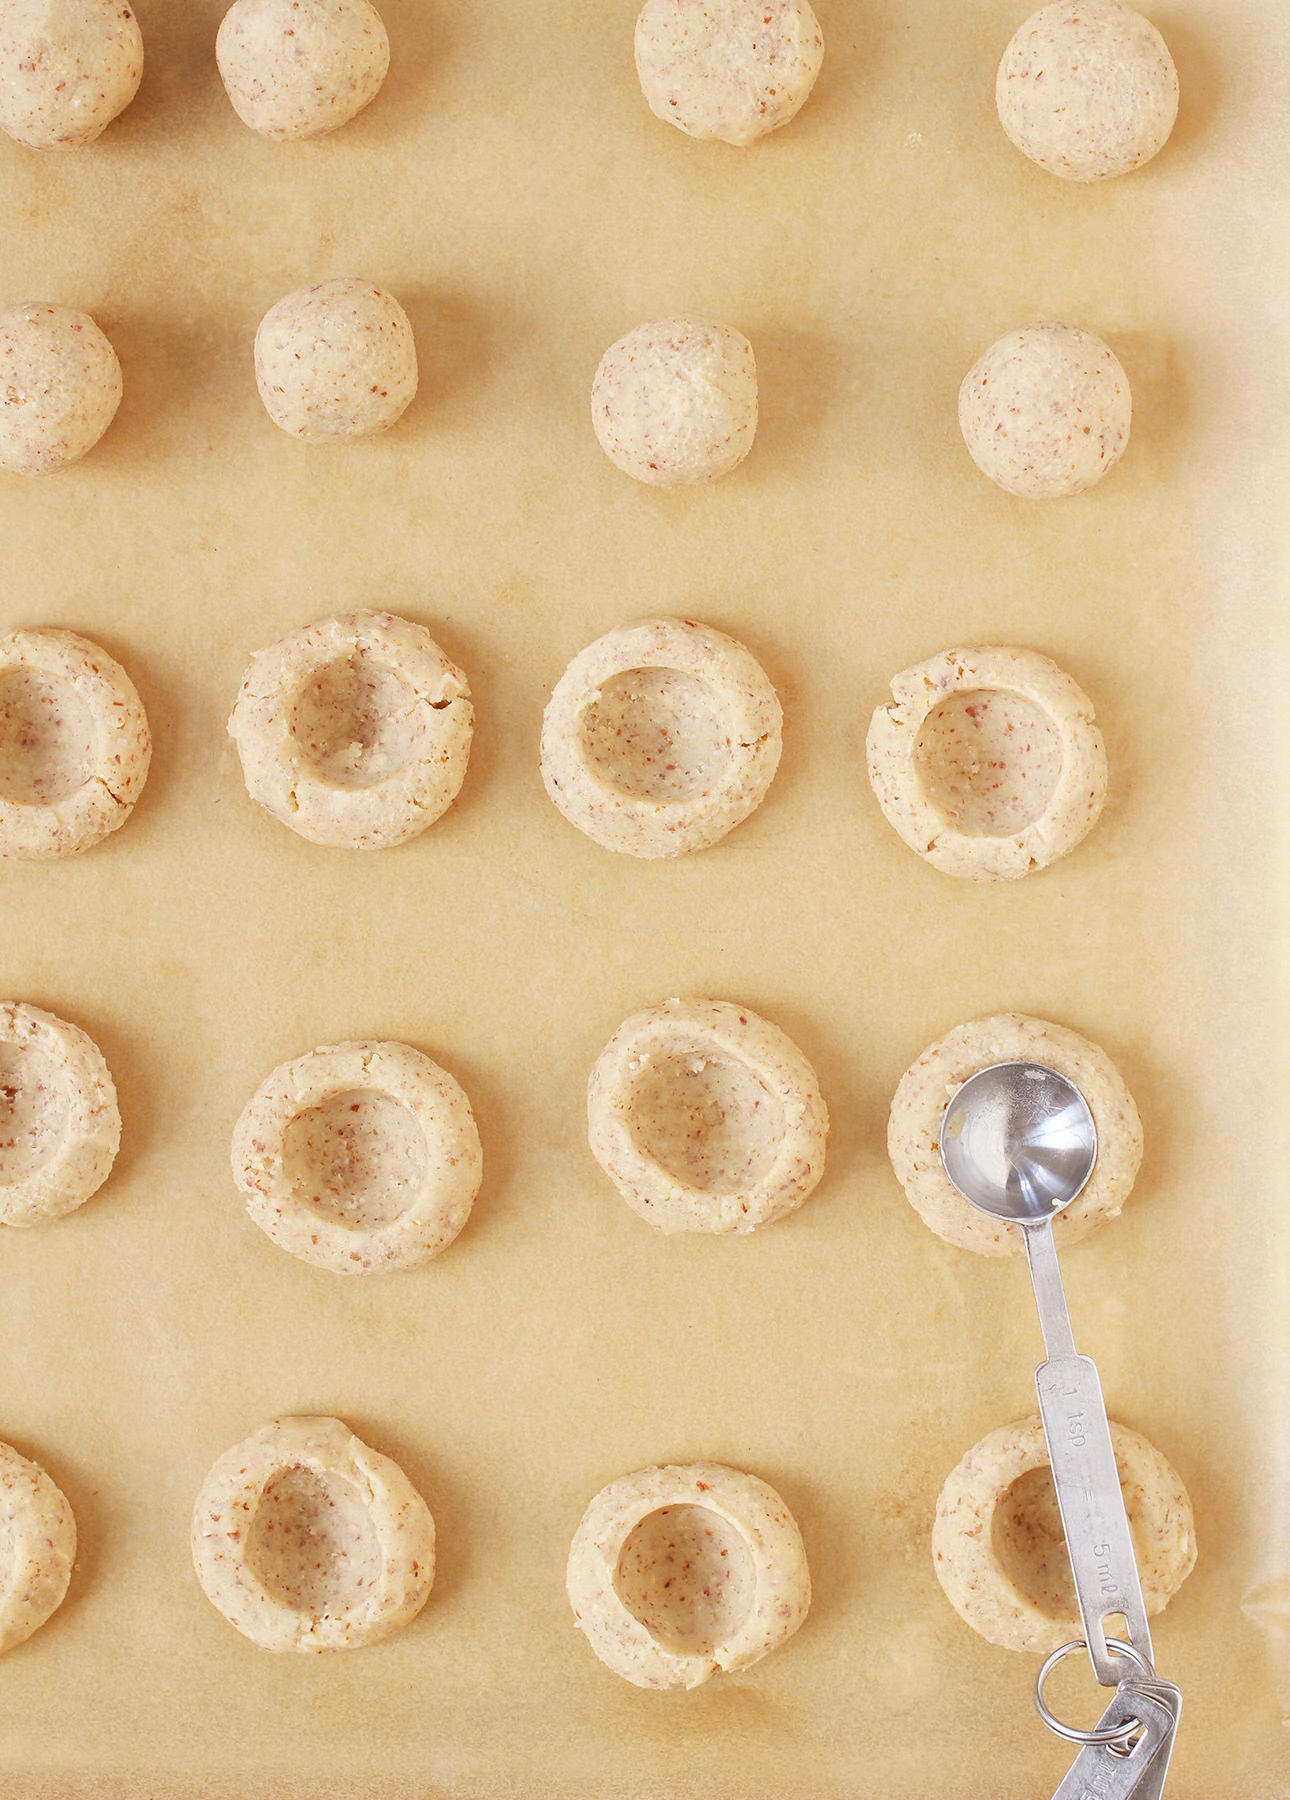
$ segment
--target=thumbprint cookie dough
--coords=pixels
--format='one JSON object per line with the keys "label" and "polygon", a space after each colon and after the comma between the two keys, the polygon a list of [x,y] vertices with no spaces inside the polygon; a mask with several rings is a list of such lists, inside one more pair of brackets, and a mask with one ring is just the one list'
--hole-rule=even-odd
{"label": "thumbprint cookie dough", "polygon": [[472,741],[474,713],[465,677],[422,627],[385,612],[342,615],[295,631],[253,656],[227,727],[237,746],[248,794],[278,820],[314,844],[372,851],[397,845],[425,830],[449,808],[464,780]]}
{"label": "thumbprint cookie dough", "polygon": [[651,859],[675,856],[713,846],[759,807],[777,770],[782,745],[782,712],[778,698],[763,670],[745,647],[715,629],[690,620],[657,619],[614,630],[584,649],[569,665],[544,712],[539,764],[548,795],[566,819],[604,848]]}
{"label": "thumbprint cookie dough", "polygon": [[1054,1238],[1059,1246],[1074,1243],[1118,1215],[1134,1184],[1143,1153],[1143,1133],[1138,1110],[1117,1069],[1103,1050],[1066,1027],[1016,1013],[1004,1013],[961,1024],[925,1050],[903,1075],[892,1103],[888,1129],[889,1159],[909,1201],[929,1227],[951,1245],[989,1256],[1024,1255],[1024,1228],[989,1216],[965,1200],[951,1185],[939,1151],[939,1133],[946,1109],[963,1083],[983,1069],[1005,1062],[1030,1062],[1051,1068],[1073,1083],[1086,1100],[1097,1132],[1097,1157],[1091,1177],[1075,1201],[1051,1220]]}
{"label": "thumbprint cookie dough", "polygon": [[84,1031],[54,1015],[23,1003],[0,1002],[0,1224],[28,1226],[62,1217],[84,1204],[106,1182],[119,1147],[121,1123],[114,1084],[101,1052]]}
{"label": "thumbprint cookie dough", "polygon": [[19,143],[34,149],[83,146],[93,141],[133,100],[143,73],[143,41],[133,9],[119,0],[6,0],[0,11],[0,127]]}
{"label": "thumbprint cookie dough", "polygon": [[676,999],[627,1019],[606,1046],[590,1075],[588,1090],[589,1143],[597,1160],[632,1210],[663,1232],[747,1233],[797,1211],[823,1175],[828,1116],[812,1065],[782,1031],[746,1008],[721,1001]]}
{"label": "thumbprint cookie dough", "polygon": [[1011,331],[991,346],[965,376],[959,394],[959,420],[965,443],[979,469],[1005,491],[1022,498],[1059,498],[1079,495],[1094,485],[1118,462],[1128,444],[1132,409],[1129,382],[1112,349],[1093,334],[1069,324],[1046,322]]}
{"label": "thumbprint cookie dough", "polygon": [[665,487],[683,487],[725,475],[741,463],[752,448],[758,417],[757,382],[753,348],[745,337],[729,327],[694,318],[672,318],[642,324],[606,350],[594,378],[591,396],[592,423],[600,445],[615,466],[640,482]]}
{"label": "thumbprint cookie dough", "polygon": [[993,881],[1016,879],[1043,868],[1076,848],[1100,816],[1108,784],[1105,750],[1091,702],[1069,675],[1037,652],[1012,646],[948,650],[892,678],[893,701],[874,711],[867,739],[869,779],[884,814],[903,841],[934,867],[954,876]]}
{"label": "thumbprint cookie dough", "polygon": [[143,788],[150,763],[151,740],[144,708],[128,675],[104,650],[76,634],[55,628],[18,631],[0,639],[0,858],[41,859],[70,855],[92,847],[126,822]]}
{"label": "thumbprint cookie dough", "polygon": [[430,1261],[448,1246],[463,1228],[482,1179],[482,1149],[468,1098],[453,1077],[420,1052],[402,1043],[353,1043],[321,1048],[275,1069],[258,1088],[237,1122],[232,1140],[232,1171],[251,1218],[279,1247],[316,1266],[345,1274],[408,1268]]}
{"label": "thumbprint cookie dough", "polygon": [[701,1463],[643,1469],[612,1482],[593,1498],[574,1535],[567,1566],[567,1591],[577,1625],[602,1663],[636,1686],[653,1689],[696,1688],[717,1672],[748,1668],[785,1642],[802,1625],[811,1601],[810,1577],[799,1529],[779,1494],[755,1476],[720,1465]]}
{"label": "thumbprint cookie dough", "polygon": [[807,0],[646,0],[635,27],[635,59],[642,90],[653,114],[694,137],[744,146],[790,122],[808,98],[821,66],[825,47],[819,24]]}
{"label": "thumbprint cookie dough", "polygon": [[[948,1599],[965,1622],[994,1645],[1044,1656],[1081,1634],[1078,1607],[1041,1421],[1037,1414],[994,1431],[972,1448],[949,1476],[938,1500],[931,1541],[935,1570]],[[1139,1434],[1112,1421],[1110,1432],[1147,1614],[1163,1612],[1195,1564],[1196,1546],[1191,1504],[1179,1476],[1158,1450]]]}
{"label": "thumbprint cookie dough", "polygon": [[53,472],[79,460],[99,441],[114,418],[123,393],[121,367],[111,343],[87,313],[39,302],[26,302],[0,309],[0,469],[25,475]]}
{"label": "thumbprint cookie dough", "polygon": [[192,1518],[191,1547],[195,1571],[206,1597],[238,1631],[265,1650],[312,1653],[350,1649],[386,1638],[410,1622],[423,1607],[431,1589],[435,1567],[435,1525],[425,1502],[396,1462],[363,1444],[341,1420],[325,1417],[282,1417],[263,1426],[217,1459],[198,1494]]}
{"label": "thumbprint cookie dough", "polygon": [[38,1465],[23,1457],[9,1445],[0,1442],[0,1654],[27,1639],[51,1617],[66,1596],[76,1552],[76,1527],[71,1507],[62,1492]]}
{"label": "thumbprint cookie dough", "polygon": [[257,384],[267,412],[280,429],[308,443],[331,444],[384,431],[396,423],[415,396],[419,376],[411,323],[395,298],[364,278],[344,277],[294,292],[269,309],[257,330],[254,355]]}
{"label": "thumbprint cookie dough", "polygon": [[388,71],[390,52],[385,26],[369,0],[237,0],[222,20],[215,45],[219,71],[232,105],[244,123],[271,141],[287,141],[314,138],[346,124],[376,98]]}
{"label": "thumbprint cookie dough", "polygon": [[1060,0],[1039,10],[1020,27],[1005,51],[997,74],[996,99],[1000,121],[1011,142],[1035,163],[1060,178],[1087,184],[1127,173],[1156,156],[1174,126],[1179,96],[1178,78],[1169,50],[1156,28],[1143,16],[1114,0]]}

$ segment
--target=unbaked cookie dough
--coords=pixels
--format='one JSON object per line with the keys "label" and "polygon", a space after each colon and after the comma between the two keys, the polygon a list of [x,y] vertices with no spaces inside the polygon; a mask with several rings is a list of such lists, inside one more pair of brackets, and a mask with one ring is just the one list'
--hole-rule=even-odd
{"label": "unbaked cookie dough", "polygon": [[1021,26],[1005,50],[997,75],[996,98],[999,117],[1008,138],[1035,163],[1062,178],[1086,184],[1126,173],[1154,157],[1170,136],[1178,106],[1178,79],[1170,53],[1158,31],[1144,16],[1113,0],[1060,0],[1039,10]]}
{"label": "unbaked cookie dough", "polygon": [[302,140],[331,132],[351,120],[376,97],[389,67],[389,42],[381,17],[368,0],[236,0],[220,25],[215,46],[218,67],[233,108],[246,125],[273,141]]}
{"label": "unbaked cookie dough", "polygon": [[23,474],[40,474],[58,470],[84,456],[101,438],[113,420],[123,393],[122,371],[113,346],[87,313],[39,302],[27,302],[0,309],[0,470]]}
{"label": "unbaked cookie dough", "polygon": [[391,1636],[414,1618],[429,1596],[435,1569],[435,1525],[425,1502],[396,1463],[365,1445],[337,1418],[282,1417],[258,1429],[215,1461],[196,1499],[190,1542],[195,1570],[206,1597],[235,1628],[263,1649],[312,1653],[353,1648]]}
{"label": "unbaked cookie dough", "polygon": [[1098,482],[1123,454],[1129,440],[1132,406],[1127,375],[1111,349],[1092,333],[1067,324],[1044,321],[1006,334],[987,350],[964,378],[959,394],[959,420],[965,443],[979,469],[1005,491],[1022,498],[1060,498],[1081,494]]}
{"label": "unbaked cookie dough", "polygon": [[0,1654],[27,1639],[48,1620],[65,1598],[76,1553],[76,1527],[71,1507],[62,1492],[39,1466],[22,1456],[10,1446],[0,1442]]}
{"label": "unbaked cookie dough", "polygon": [[602,358],[591,387],[592,424],[603,451],[618,468],[641,482],[666,487],[686,486],[725,475],[742,462],[752,448],[758,417],[756,368],[751,343],[733,328],[694,318],[673,318],[644,323],[609,347]]}
{"label": "unbaked cookie dough", "polygon": [[931,1229],[952,1245],[989,1256],[1022,1255],[1025,1247],[1023,1226],[986,1215],[963,1198],[949,1182],[939,1150],[939,1132],[946,1109],[962,1084],[981,1070],[1005,1062],[1031,1062],[1053,1069],[1077,1086],[1092,1113],[1097,1135],[1097,1157],[1091,1177],[1077,1198],[1050,1222],[1058,1246],[1074,1243],[1120,1212],[1134,1184],[1143,1153],[1142,1126],[1136,1105],[1117,1069],[1103,1050],[1066,1027],[1016,1013],[1004,1013],[963,1023],[925,1050],[902,1077],[891,1106],[887,1145],[892,1166],[911,1204]]}
{"label": "unbaked cookie dough", "polygon": [[127,673],[98,646],[72,632],[50,628],[18,631],[0,640],[0,858],[42,859],[68,855],[90,848],[126,822],[145,783],[151,757],[151,740],[144,708]]}
{"label": "unbaked cookie dough", "polygon": [[252,1220],[286,1251],[317,1266],[346,1274],[414,1267],[441,1253],[463,1229],[482,1178],[482,1151],[469,1101],[456,1080],[422,1053],[402,1043],[350,1043],[320,1048],[275,1069],[255,1092],[236,1124],[232,1144],[232,1172]]}
{"label": "unbaked cookie dough", "polygon": [[474,713],[465,677],[422,627],[385,612],[341,615],[295,631],[253,656],[227,727],[237,746],[249,795],[310,843],[368,851],[394,846],[420,833],[447,811],[464,781],[473,734]]}
{"label": "unbaked cookie dough", "polygon": [[121,0],[5,0],[0,9],[0,127],[22,145],[36,149],[83,146],[93,141],[135,96],[143,71],[143,41],[132,8]]}
{"label": "unbaked cookie dough", "polygon": [[[973,1447],[949,1476],[938,1499],[932,1535],[933,1564],[946,1595],[965,1622],[994,1645],[1046,1655],[1081,1634],[1079,1615],[1041,1421],[1037,1415],[995,1430]],[[1111,1437],[1147,1615],[1162,1612],[1196,1563],[1193,1509],[1179,1476],[1161,1454],[1141,1435],[1112,1421]]]}
{"label": "unbaked cookie dough", "polygon": [[106,1182],[119,1147],[121,1123],[114,1084],[101,1052],[84,1031],[46,1011],[18,1002],[0,1002],[0,1224],[28,1226],[65,1216],[85,1203]]}
{"label": "unbaked cookie dough", "polygon": [[567,1568],[567,1591],[577,1624],[602,1662],[633,1684],[650,1689],[695,1688],[717,1672],[746,1668],[777,1648],[801,1626],[811,1603],[810,1578],[800,1532],[781,1496],[757,1477],[718,1464],[646,1468],[611,1482],[592,1500],[574,1535]]}
{"label": "unbaked cookie dough", "polygon": [[819,23],[807,0],[646,0],[635,29],[635,59],[642,90],[653,114],[694,137],[744,146],[790,122],[808,98],[822,63],[824,47]]}
{"label": "unbaked cookie dough", "polygon": [[576,655],[557,685],[544,714],[539,764],[548,795],[567,820],[603,847],[644,858],[671,857],[712,846],[761,804],[777,769],[782,745],[782,712],[778,698],[763,670],[745,647],[715,629],[690,620],[656,619],[611,631]]}
{"label": "unbaked cookie dough", "polygon": [[309,443],[334,443],[383,431],[396,423],[416,395],[418,376],[415,346],[410,322],[396,298],[360,277],[343,277],[300,290],[283,298],[263,317],[255,338],[255,372],[260,395],[271,418],[282,430]]}
{"label": "unbaked cookie dough", "polygon": [[892,678],[893,701],[874,710],[867,740],[869,778],[884,815],[906,844],[943,873],[981,880],[1012,880],[1041,869],[1074,849],[1094,826],[1105,800],[1107,777],[1105,749],[1090,701],[1069,675],[1040,653],[1016,647],[979,647],[946,651]]}
{"label": "unbaked cookie dough", "polygon": [[747,1008],[720,1001],[675,999],[627,1019],[601,1053],[588,1082],[589,1143],[597,1160],[632,1209],[662,1232],[749,1232],[798,1210],[823,1174],[828,1115],[812,1065],[782,1031]]}

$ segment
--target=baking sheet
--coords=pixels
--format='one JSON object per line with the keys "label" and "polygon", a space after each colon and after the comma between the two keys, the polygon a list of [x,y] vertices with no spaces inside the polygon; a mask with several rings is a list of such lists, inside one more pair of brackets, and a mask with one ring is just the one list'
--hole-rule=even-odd
{"label": "baking sheet", "polygon": [[[72,1018],[100,1042],[119,1085],[126,1135],[111,1184],[57,1227],[0,1234],[0,1436],[47,1467],[74,1504],[82,1549],[63,1609],[0,1666],[0,1791],[7,1795],[758,1796],[1027,1796],[1050,1791],[1069,1758],[1029,1711],[1034,1661],[982,1644],[943,1601],[928,1558],[929,1518],[944,1474],[984,1431],[1031,1411],[1040,1343],[1023,1271],[950,1250],[907,1207],[884,1158],[885,1109],[904,1066],[945,1028],[1009,1007],[1070,1024],[1112,1052],[1144,1113],[1148,1155],[1124,1218],[1064,1258],[1077,1342],[1098,1360],[1112,1415],[1149,1436],[1181,1471],[1195,1504],[1201,1561],[1155,1632],[1160,1665],[1187,1697],[1169,1790],[1182,1800],[1290,1792],[1274,1646],[1290,1610],[1284,1537],[1283,724],[1285,53],[1272,0],[1165,0],[1151,9],[1179,64],[1184,107],[1167,151],[1134,177],[1085,191],[1043,176],[1001,137],[990,105],[995,62],[1024,9],[998,0],[819,5],[827,61],[800,119],[749,153],[694,143],[651,119],[631,68],[632,0],[383,1],[394,61],[379,101],[333,139],[272,147],[236,121],[212,64],[219,3],[139,0],[148,61],[139,98],[92,151],[41,158],[0,139],[1,296],[85,307],[118,347],[127,390],[116,424],[84,463],[42,481],[0,476],[0,626],[67,625],[103,644],[135,677],[157,740],[149,784],[129,826],[84,858],[0,868],[0,991]],[[362,1036],[406,1039],[453,1070],[474,1102],[486,1153],[485,1187],[458,1244],[422,1272],[350,1282],[293,1262],[249,1224],[227,1174],[232,1121],[266,1072],[309,1046]],[[583,1083],[600,1046],[628,1013],[678,992],[741,1000],[784,1027],[815,1063],[834,1120],[825,1181],[799,1215],[746,1241],[661,1239],[622,1206],[585,1148]],[[715,850],[661,866],[603,853],[559,819],[535,771],[540,709],[570,656],[605,629],[659,611],[699,616],[749,644],[785,702],[785,758],[762,810]],[[250,651],[330,611],[383,606],[424,623],[470,676],[479,719],[468,781],[451,813],[411,845],[364,858],[305,845],[246,800],[224,722]],[[191,1499],[214,1457],[271,1415],[331,1411],[405,1466],[437,1518],[440,1574],[424,1614],[391,1643],[334,1658],[270,1657],[236,1635],[201,1597],[186,1552]],[[863,777],[863,732],[894,671],[958,642],[1024,643],[1052,655],[1095,698],[1113,773],[1105,817],[1076,855],[1023,884],[977,889],[922,866],[884,824]],[[590,1495],[636,1466],[705,1456],[755,1471],[783,1493],[804,1531],[816,1593],[806,1627],[771,1660],[687,1695],[639,1693],[603,1670],[572,1626],[562,1587],[567,1542]],[[1050,316],[1094,329],[1122,356],[1136,398],[1133,443],[1108,481],[1076,502],[1030,505],[994,490],[964,454],[953,408],[961,373],[1002,330]],[[594,444],[585,397],[601,350],[636,322],[686,309],[734,324],[756,347],[763,419],[749,462],[710,489],[656,493],[618,475]],[[417,331],[422,392],[389,436],[328,452],[290,442],[262,412],[250,368],[257,319],[297,285],[363,273],[400,297]]]}

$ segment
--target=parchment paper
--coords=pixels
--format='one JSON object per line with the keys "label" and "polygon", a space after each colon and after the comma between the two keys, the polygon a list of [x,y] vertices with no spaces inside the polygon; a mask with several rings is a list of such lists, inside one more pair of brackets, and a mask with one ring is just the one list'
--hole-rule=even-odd
{"label": "parchment paper", "polygon": [[[1151,9],[1179,64],[1183,112],[1166,152],[1135,176],[1086,190],[1046,177],[1006,143],[992,112],[995,63],[1026,8],[1015,0],[819,0],[827,61],[799,120],[750,152],[693,142],[650,117],[632,70],[633,0],[382,0],[394,61],[379,101],[333,139],[273,147],[235,119],[212,61],[219,0],[139,0],[148,64],[138,100],[91,151],[41,157],[0,139],[0,297],[85,307],[118,347],[127,385],[118,421],[84,463],[48,479],[0,478],[0,626],[67,625],[102,643],[136,678],[157,739],[150,782],[129,826],[83,858],[0,868],[0,991],[76,1020],[101,1044],[119,1085],[126,1135],[110,1185],[58,1226],[0,1233],[0,1436],[45,1465],[74,1503],[82,1552],[60,1613],[0,1665],[0,1789],[6,1796],[319,1796],[851,1800],[1047,1795],[1070,1759],[1030,1711],[1034,1659],[986,1646],[944,1602],[927,1550],[933,1501],[951,1465],[987,1429],[1031,1412],[1040,1342],[1023,1268],[950,1250],[907,1207],[884,1156],[885,1109],[904,1066],[950,1025],[1006,1007],[1067,1023],[1109,1049],[1143,1110],[1149,1150],[1125,1216],[1064,1258],[1077,1343],[1098,1360],[1111,1412],[1168,1454],[1194,1499],[1201,1560],[1155,1632],[1160,1667],[1187,1696],[1170,1791],[1180,1800],[1282,1800],[1290,1788],[1271,1645],[1290,1608],[1286,1558],[1284,1016],[1285,45],[1274,0],[1159,0]],[[408,1040],[454,1071],[476,1106],[486,1181],[463,1237],[422,1272],[349,1282],[290,1260],[248,1222],[227,1172],[232,1122],[270,1068],[310,1047],[362,1036]],[[834,1119],[824,1182],[799,1215],[748,1240],[662,1239],[623,1206],[586,1150],[583,1084],[601,1045],[632,1010],[683,993],[741,1000],[785,1028],[815,1063]],[[750,645],[785,702],[785,758],[762,810],[715,850],[655,865],[598,850],[550,807],[535,768],[541,707],[571,655],[613,625],[661,612],[701,617]],[[365,856],[310,847],[249,803],[224,723],[251,650],[329,612],[372,606],[422,621],[469,674],[479,715],[469,778],[450,814],[406,848]],[[389,1644],[329,1658],[273,1657],[240,1638],[202,1598],[187,1557],[192,1496],[218,1453],[283,1411],[334,1412],[409,1471],[439,1523],[439,1578],[424,1614]],[[925,868],[883,822],[863,774],[863,733],[892,673],[949,645],[1028,644],[1054,657],[1094,698],[1110,752],[1112,796],[1098,829],[1071,858],[1022,884],[979,888]],[[805,1533],[816,1600],[801,1634],[764,1664],[686,1695],[637,1692],[602,1668],[571,1624],[562,1569],[577,1518],[602,1483],[644,1464],[706,1456],[755,1471],[783,1493]],[[1004,329],[1050,317],[1092,328],[1122,357],[1136,402],[1130,450],[1103,485],[1076,501],[1028,504],[997,491],[969,462],[954,417],[961,375]],[[710,489],[658,493],[619,475],[593,441],[586,397],[602,349],[637,322],[681,310],[733,323],[756,347],[763,419],[749,462]],[[294,287],[352,273],[387,285],[413,318],[423,387],[388,436],[328,452],[288,440],[260,408],[250,358],[258,318]]]}

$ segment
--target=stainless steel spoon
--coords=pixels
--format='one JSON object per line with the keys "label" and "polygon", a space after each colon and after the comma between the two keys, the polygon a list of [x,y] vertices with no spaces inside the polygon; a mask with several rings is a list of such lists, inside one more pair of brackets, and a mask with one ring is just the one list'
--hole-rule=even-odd
{"label": "stainless steel spoon", "polygon": [[1048,1360],[1035,1371],[1039,1405],[1086,1644],[1098,1683],[1113,1688],[1125,1677],[1126,1663],[1108,1644],[1104,1621],[1122,1614],[1131,1646],[1152,1665],[1151,1642],[1099,1379],[1092,1360],[1076,1353],[1051,1230],[1051,1219],[1079,1195],[1093,1172],[1097,1153],[1096,1128],[1089,1108],[1074,1083],[1044,1065],[1019,1062],[994,1065],[975,1074],[956,1091],[942,1119],[939,1142],[946,1175],[959,1193],[981,1211],[1021,1225]]}

